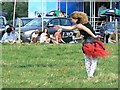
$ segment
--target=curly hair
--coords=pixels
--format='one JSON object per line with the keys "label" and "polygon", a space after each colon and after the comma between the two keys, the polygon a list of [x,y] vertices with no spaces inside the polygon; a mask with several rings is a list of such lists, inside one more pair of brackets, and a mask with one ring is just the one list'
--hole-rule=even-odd
{"label": "curly hair", "polygon": [[76,19],[80,18],[78,19],[80,19],[80,23],[83,24],[89,23],[88,22],[88,17],[86,13],[82,12],[75,11],[71,14],[71,18]]}

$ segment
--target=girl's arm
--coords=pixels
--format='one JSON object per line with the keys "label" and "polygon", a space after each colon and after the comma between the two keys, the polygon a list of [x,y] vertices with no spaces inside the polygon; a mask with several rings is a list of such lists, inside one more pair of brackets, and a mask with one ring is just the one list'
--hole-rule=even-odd
{"label": "girl's arm", "polygon": [[99,35],[94,35],[90,29],[85,26],[81,24],[79,24],[75,26],[80,29],[81,30],[87,31],[85,32],[89,34],[93,37],[96,38],[101,38],[101,36]]}
{"label": "girl's arm", "polygon": [[70,26],[62,26],[58,25],[54,27],[57,29],[57,30],[61,28],[61,29],[72,30],[76,28],[76,25]]}

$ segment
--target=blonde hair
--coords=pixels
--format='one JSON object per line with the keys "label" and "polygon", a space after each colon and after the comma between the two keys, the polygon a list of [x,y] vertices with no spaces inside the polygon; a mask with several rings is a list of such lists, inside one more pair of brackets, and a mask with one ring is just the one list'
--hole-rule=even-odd
{"label": "blonde hair", "polygon": [[76,19],[80,18],[80,22],[81,24],[85,24],[88,23],[88,17],[86,13],[82,12],[75,11],[71,14],[71,18]]}

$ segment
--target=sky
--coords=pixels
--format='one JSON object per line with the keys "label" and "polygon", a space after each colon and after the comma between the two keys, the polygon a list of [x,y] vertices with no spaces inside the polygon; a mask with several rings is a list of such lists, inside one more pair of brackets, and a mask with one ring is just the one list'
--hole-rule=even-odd
{"label": "sky", "polygon": [[[28,8],[28,17],[34,18],[35,16],[35,11],[39,11],[37,12],[41,13],[43,12],[46,13],[53,10],[57,10],[57,4],[58,6],[57,0],[29,0],[28,5],[29,5]],[[42,7],[43,4],[43,9]]]}

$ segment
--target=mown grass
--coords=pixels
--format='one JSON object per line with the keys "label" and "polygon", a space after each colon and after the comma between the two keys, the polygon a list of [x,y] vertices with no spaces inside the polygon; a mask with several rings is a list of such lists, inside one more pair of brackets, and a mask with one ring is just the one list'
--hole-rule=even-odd
{"label": "mown grass", "polygon": [[88,81],[87,76],[85,68],[83,54],[81,48],[82,44],[63,44],[59,45],[47,44],[21,44],[11,45],[5,44],[3,45],[2,46],[2,61],[0,62],[2,66],[2,87],[5,88],[118,88],[118,45],[116,44],[106,44],[107,49],[111,52],[110,56],[109,56],[104,60],[103,61],[100,57],[98,64],[97,69],[95,73],[95,77],[89,80]]}

